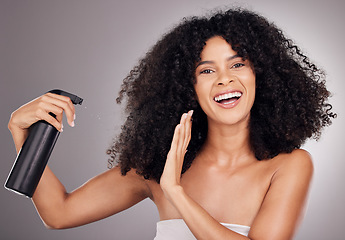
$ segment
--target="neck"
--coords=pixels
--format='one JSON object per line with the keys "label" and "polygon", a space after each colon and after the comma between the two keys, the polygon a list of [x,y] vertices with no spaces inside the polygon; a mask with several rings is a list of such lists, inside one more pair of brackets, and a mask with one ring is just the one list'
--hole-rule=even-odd
{"label": "neck", "polygon": [[208,135],[202,150],[199,156],[203,159],[207,161],[212,164],[223,167],[234,167],[251,162],[254,160],[256,160],[253,152],[250,147],[248,121],[244,121],[238,124],[232,125],[225,125],[217,124],[209,120],[208,123]]}

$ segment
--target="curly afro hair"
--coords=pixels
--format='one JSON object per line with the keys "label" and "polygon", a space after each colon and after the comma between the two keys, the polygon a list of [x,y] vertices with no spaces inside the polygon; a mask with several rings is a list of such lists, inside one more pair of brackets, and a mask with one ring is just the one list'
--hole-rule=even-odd
{"label": "curly afro hair", "polygon": [[293,42],[284,36],[281,30],[261,16],[253,12],[242,9],[231,9],[227,11],[220,11],[209,17],[193,17],[185,19],[171,31],[162,37],[123,81],[122,88],[117,99],[118,104],[127,96],[126,109],[128,116],[121,132],[107,152],[110,156],[109,167],[119,164],[123,176],[133,168],[146,179],[153,179],[159,183],[170,147],[174,129],[183,113],[194,109],[192,135],[185,158],[182,174],[188,169],[205,141],[208,127],[207,118],[196,100],[196,94],[194,90],[196,63],[200,61],[200,55],[207,40],[214,36],[221,36],[229,43],[239,56],[250,61],[256,75],[256,95],[249,124],[250,134],[250,143],[257,160],[272,158],[282,152],[288,153],[300,147],[307,138],[313,137],[318,139],[323,128],[331,124],[331,119],[337,116],[331,111],[332,106],[327,103],[330,94],[325,85],[325,74],[309,60]]}

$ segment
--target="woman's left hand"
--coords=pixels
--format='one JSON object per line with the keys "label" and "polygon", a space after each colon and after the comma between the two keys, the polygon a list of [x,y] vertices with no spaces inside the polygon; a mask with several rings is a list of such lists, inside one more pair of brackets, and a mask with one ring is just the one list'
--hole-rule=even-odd
{"label": "woman's left hand", "polygon": [[182,168],[185,154],[187,150],[188,145],[191,138],[191,131],[192,123],[191,118],[193,113],[193,109],[187,113],[184,113],[181,118],[180,123],[176,126],[173,137],[170,150],[167,157],[163,173],[160,180],[160,184],[163,191],[165,195],[169,200],[170,197],[170,192],[174,190],[174,188],[180,186],[180,181]]}

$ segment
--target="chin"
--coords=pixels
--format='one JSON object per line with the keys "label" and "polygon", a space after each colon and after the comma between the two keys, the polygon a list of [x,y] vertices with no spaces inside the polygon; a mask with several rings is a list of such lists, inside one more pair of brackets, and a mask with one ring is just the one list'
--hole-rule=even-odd
{"label": "chin", "polygon": [[248,126],[250,117],[250,113],[244,114],[246,113],[239,114],[241,113],[232,113],[230,114],[222,114],[219,116],[213,117],[215,118],[208,117],[208,122],[212,124],[216,124],[230,126],[234,126],[238,125],[239,126],[241,125]]}

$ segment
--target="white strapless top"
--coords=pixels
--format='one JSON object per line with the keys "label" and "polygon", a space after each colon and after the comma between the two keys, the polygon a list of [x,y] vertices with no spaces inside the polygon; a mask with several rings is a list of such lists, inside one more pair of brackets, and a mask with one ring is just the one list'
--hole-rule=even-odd
{"label": "white strapless top", "polygon": [[[173,219],[169,220],[166,220],[157,222],[157,229],[156,236],[153,240],[194,240],[196,239],[185,223],[183,219]],[[248,235],[250,228],[251,227],[247,226],[234,224],[221,223],[222,225],[235,232],[241,234],[245,236],[249,236]]]}

